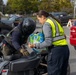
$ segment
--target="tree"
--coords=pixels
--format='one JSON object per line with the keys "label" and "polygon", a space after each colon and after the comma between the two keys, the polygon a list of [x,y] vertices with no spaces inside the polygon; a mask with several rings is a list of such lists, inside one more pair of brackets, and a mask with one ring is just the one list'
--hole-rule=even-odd
{"label": "tree", "polygon": [[57,11],[64,11],[68,12],[68,13],[72,11],[73,8],[70,2],[70,0],[42,0],[40,1],[39,10],[41,9],[45,10],[49,12],[49,11],[51,12],[54,11],[52,12]]}
{"label": "tree", "polygon": [[22,12],[24,13],[26,11],[28,13],[32,12],[33,11],[38,11],[37,2],[39,1],[35,0],[30,1],[32,0],[8,0],[8,4],[7,2],[8,6],[12,9],[12,11],[17,13]]}
{"label": "tree", "polygon": [[67,13],[74,11],[71,9],[73,9],[72,5],[70,1],[71,0],[59,0],[60,10],[60,11],[64,11],[69,12]]}
{"label": "tree", "polygon": [[39,10],[45,10],[49,12],[50,12],[54,11],[52,12],[56,11],[65,11],[69,13],[73,11],[73,8],[70,2],[70,0],[8,0],[7,6],[6,6],[8,10],[8,12],[12,12],[17,13],[21,12],[26,13],[24,12],[30,13],[37,12]]}
{"label": "tree", "polygon": [[50,11],[51,10],[50,5],[51,1],[50,3],[50,0],[41,0],[38,8],[40,9],[38,10],[43,10]]}
{"label": "tree", "polygon": [[29,1],[31,5],[30,6],[30,10],[33,12],[37,12],[38,10],[39,1],[37,0],[29,0]]}
{"label": "tree", "polygon": [[24,12],[27,8],[26,3],[28,6],[28,1],[26,0],[8,0],[8,5],[12,10],[14,12]]}

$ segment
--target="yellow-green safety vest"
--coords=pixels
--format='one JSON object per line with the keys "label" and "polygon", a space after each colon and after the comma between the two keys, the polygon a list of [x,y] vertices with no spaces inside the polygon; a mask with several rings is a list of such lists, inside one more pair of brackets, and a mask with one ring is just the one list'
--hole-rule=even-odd
{"label": "yellow-green safety vest", "polygon": [[55,46],[58,46],[67,45],[67,42],[64,35],[64,31],[60,24],[55,20],[53,18],[49,18],[45,21],[48,23],[49,23],[52,29],[52,34],[53,40],[52,44]]}

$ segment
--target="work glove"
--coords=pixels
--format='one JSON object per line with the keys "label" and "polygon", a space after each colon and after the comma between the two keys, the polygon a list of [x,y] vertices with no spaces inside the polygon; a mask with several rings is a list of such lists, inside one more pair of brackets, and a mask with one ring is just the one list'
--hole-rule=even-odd
{"label": "work glove", "polygon": [[24,56],[28,56],[29,54],[29,52],[28,51],[24,49],[20,49],[20,51],[23,55]]}

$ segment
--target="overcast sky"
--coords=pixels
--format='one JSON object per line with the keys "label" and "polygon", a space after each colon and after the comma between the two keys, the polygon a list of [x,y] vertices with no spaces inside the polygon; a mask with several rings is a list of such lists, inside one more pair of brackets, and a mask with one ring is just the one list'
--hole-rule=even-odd
{"label": "overcast sky", "polygon": [[7,2],[7,0],[3,0],[4,4],[8,3]]}

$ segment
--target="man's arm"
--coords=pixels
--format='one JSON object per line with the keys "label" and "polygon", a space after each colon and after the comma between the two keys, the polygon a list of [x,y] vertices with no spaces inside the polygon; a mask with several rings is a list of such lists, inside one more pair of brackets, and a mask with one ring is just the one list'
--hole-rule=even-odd
{"label": "man's arm", "polygon": [[43,27],[43,31],[45,38],[44,42],[35,44],[36,46],[36,48],[41,48],[48,47],[52,45],[52,31],[51,27],[49,23],[45,23],[45,25]]}
{"label": "man's arm", "polygon": [[14,31],[12,34],[12,44],[16,50],[20,50],[21,46],[20,45],[20,39],[21,33],[17,31]]}

